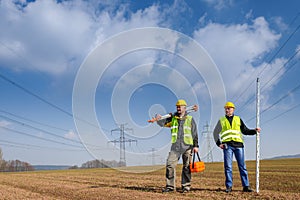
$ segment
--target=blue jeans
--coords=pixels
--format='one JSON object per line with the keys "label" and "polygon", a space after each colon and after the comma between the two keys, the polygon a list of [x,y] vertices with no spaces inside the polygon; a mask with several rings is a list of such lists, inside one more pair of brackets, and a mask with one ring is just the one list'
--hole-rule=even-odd
{"label": "blue jeans", "polygon": [[248,174],[244,158],[244,148],[241,148],[233,147],[229,145],[226,146],[228,147],[223,149],[224,157],[224,163],[225,175],[226,179],[225,182],[226,188],[231,187],[232,187],[233,183],[232,174],[232,168],[233,154],[234,154],[238,165],[240,176],[243,188],[244,187],[249,186]]}

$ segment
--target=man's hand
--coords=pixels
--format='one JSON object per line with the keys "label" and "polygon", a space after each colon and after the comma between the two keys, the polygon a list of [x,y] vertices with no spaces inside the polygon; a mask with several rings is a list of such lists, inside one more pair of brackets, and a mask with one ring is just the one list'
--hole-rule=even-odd
{"label": "man's hand", "polygon": [[261,129],[262,128],[258,127],[254,129],[259,133],[260,133]]}
{"label": "man's hand", "polygon": [[153,118],[147,121],[150,123],[153,123],[159,121],[161,119],[161,115],[157,114],[156,115],[155,117],[151,117]]}
{"label": "man's hand", "polygon": [[194,147],[193,150],[194,153],[196,153],[200,150],[199,149],[198,147]]}
{"label": "man's hand", "polygon": [[195,112],[198,111],[199,108],[198,105],[193,105],[193,109]]}

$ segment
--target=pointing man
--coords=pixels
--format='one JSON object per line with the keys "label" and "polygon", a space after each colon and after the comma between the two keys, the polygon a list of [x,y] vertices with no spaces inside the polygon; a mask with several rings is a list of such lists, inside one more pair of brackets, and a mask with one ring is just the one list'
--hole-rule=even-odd
{"label": "pointing man", "polygon": [[[171,133],[172,137],[171,141],[172,143],[171,150],[167,159],[166,170],[166,187],[162,192],[171,192],[176,190],[175,183],[175,171],[177,163],[182,155],[183,165],[181,179],[182,192],[186,192],[190,191],[191,183],[191,172],[189,167],[192,156],[192,152],[198,152],[198,138],[197,127],[195,122],[192,116],[188,115],[186,111],[186,104],[185,100],[178,100],[176,104],[177,112],[172,116],[168,118],[157,121],[158,125],[171,128]],[[158,115],[155,117],[159,120],[162,116]]]}

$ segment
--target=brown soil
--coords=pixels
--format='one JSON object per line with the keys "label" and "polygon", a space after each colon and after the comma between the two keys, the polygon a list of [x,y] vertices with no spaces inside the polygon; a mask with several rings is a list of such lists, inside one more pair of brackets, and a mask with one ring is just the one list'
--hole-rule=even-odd
{"label": "brown soil", "polygon": [[[151,199],[242,199],[300,199],[300,159],[288,159],[284,160],[275,160],[261,161],[260,174],[260,189],[259,193],[254,192],[250,193],[243,193],[238,171],[234,163],[234,185],[233,190],[230,194],[224,193],[224,180],[223,163],[206,163],[206,171],[199,173],[193,173],[192,184],[192,188],[190,192],[184,194],[180,193],[180,175],[181,165],[178,165],[176,183],[178,192],[163,194],[161,191],[165,184],[164,175],[164,168],[153,172],[143,173],[131,173],[113,169],[89,169],[46,171],[27,172],[17,173],[0,173],[0,199],[14,200],[19,199],[60,199],[64,200],[68,199],[72,200],[93,199],[144,199],[142,200]],[[250,160],[247,164],[250,182],[254,190],[255,188],[255,162]],[[139,171],[141,167],[132,167],[128,169],[132,171]]]}

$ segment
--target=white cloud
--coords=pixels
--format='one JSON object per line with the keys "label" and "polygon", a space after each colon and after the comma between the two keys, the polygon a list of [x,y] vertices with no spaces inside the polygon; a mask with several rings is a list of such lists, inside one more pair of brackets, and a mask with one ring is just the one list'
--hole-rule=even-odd
{"label": "white cloud", "polygon": [[253,10],[251,9],[245,16],[246,19],[250,19],[253,18]]}
{"label": "white cloud", "polygon": [[217,10],[221,10],[227,7],[231,7],[233,4],[233,0],[201,0],[207,3],[209,5],[213,7]]}
{"label": "white cloud", "polygon": [[205,13],[199,18],[198,22],[200,22],[198,23],[202,25],[205,24],[205,23],[207,17],[207,13]]}
{"label": "white cloud", "polygon": [[60,74],[71,68],[77,68],[90,50],[105,39],[122,31],[137,27],[156,26],[160,20],[159,13],[156,6],[152,6],[134,13],[130,13],[125,6],[119,7],[112,16],[111,11],[118,6],[113,3],[110,7],[107,1],[103,3],[107,9],[100,10],[92,6],[92,3],[80,0],[75,1],[59,3],[55,1],[38,1],[32,2],[21,8],[9,0],[3,0],[0,5],[0,27],[2,31],[0,38],[0,59],[2,65],[10,68],[23,70],[27,69],[43,71],[54,74]]}
{"label": "white cloud", "polygon": [[[248,82],[255,80],[258,72],[264,68],[266,64],[262,62],[261,58],[266,54],[276,47],[280,36],[270,29],[268,23],[262,16],[258,18],[254,19],[252,24],[242,24],[228,25],[213,23],[208,24],[207,26],[194,32],[194,37],[198,42],[204,46],[204,47],[212,57],[221,72],[225,85],[228,96],[230,98],[239,93],[250,83]],[[268,66],[263,74],[265,78],[274,75],[278,68],[280,68],[283,60],[279,59],[269,66]],[[245,97],[248,97],[254,93],[248,91]]]}
{"label": "white cloud", "polygon": [[160,20],[159,15],[158,9],[156,6],[152,6],[143,10],[139,10],[135,13],[131,13],[130,17],[129,18],[125,18],[126,10],[122,9],[118,10],[116,14],[112,17],[107,11],[103,11],[98,17],[97,19],[97,23],[93,24],[96,26],[95,28],[97,40],[94,44],[94,45],[98,45],[100,43],[105,39],[126,30],[143,27],[152,26],[157,26]]}
{"label": "white cloud", "polygon": [[273,17],[272,19],[276,25],[277,25],[280,30],[284,31],[288,29],[288,26],[284,21],[282,17]]}
{"label": "white cloud", "polygon": [[90,17],[86,13],[79,9],[71,9],[66,5],[61,3],[59,4],[54,1],[38,1],[30,3],[20,11],[13,3],[9,3],[7,2],[1,5],[2,18],[0,26],[3,31],[2,34],[1,41],[7,46],[11,44],[19,44],[16,46],[10,46],[7,49],[8,53],[12,54],[15,58],[9,60],[12,64],[7,67],[16,68],[31,68],[52,73],[58,73],[62,72],[68,68],[68,62],[78,56],[85,52],[92,39],[90,29],[92,21]]}
{"label": "white cloud", "polygon": [[207,85],[204,83],[199,81],[195,83],[192,85],[192,90],[193,90],[201,97],[203,97],[207,95],[206,89],[207,91]]}

